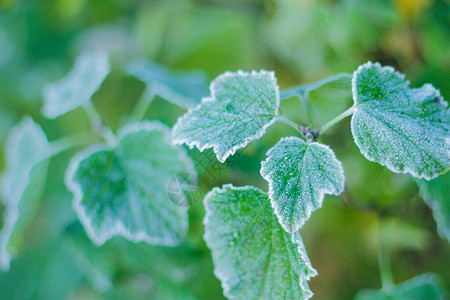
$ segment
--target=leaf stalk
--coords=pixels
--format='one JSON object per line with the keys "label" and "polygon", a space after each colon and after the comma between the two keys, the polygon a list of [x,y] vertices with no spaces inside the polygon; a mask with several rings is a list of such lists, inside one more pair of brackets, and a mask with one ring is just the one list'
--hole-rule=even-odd
{"label": "leaf stalk", "polygon": [[143,119],[148,108],[153,101],[156,96],[157,95],[148,88],[146,88],[146,89],[142,95],[139,99],[131,115],[130,120],[132,122],[139,122]]}
{"label": "leaf stalk", "polygon": [[290,126],[295,129],[295,130],[301,134],[302,134],[302,130],[304,127],[287,118],[283,116],[279,116],[277,119],[277,120]]}
{"label": "leaf stalk", "polygon": [[69,149],[79,146],[83,145],[88,144],[95,141],[96,137],[91,134],[85,133],[80,133],[82,134],[77,134],[61,138],[57,140],[50,143],[51,145],[52,150],[51,152],[51,156],[55,156]]}
{"label": "leaf stalk", "polygon": [[389,245],[386,242],[386,236],[385,236],[381,220],[379,222],[379,236],[378,255],[378,259],[379,269],[381,281],[382,289],[386,291],[390,291],[394,287],[394,283],[393,278],[391,267],[391,261],[389,249]]}
{"label": "leaf stalk", "polygon": [[321,135],[327,130],[345,118],[351,115],[352,115],[356,108],[357,107],[353,106],[351,107],[336,117],[324,125],[319,129],[319,132]]}
{"label": "leaf stalk", "polygon": [[115,135],[111,129],[109,127],[105,126],[102,120],[100,115],[96,109],[93,105],[90,101],[83,105],[83,107],[91,123],[93,130],[97,133],[102,136],[102,137],[106,142],[109,146],[113,147],[117,144],[117,139]]}

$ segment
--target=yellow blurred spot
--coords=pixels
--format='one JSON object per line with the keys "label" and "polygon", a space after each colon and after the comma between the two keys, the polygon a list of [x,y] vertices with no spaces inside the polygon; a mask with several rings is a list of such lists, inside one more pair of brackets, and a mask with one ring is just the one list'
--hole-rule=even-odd
{"label": "yellow blurred spot", "polygon": [[58,16],[62,19],[68,21],[76,17],[84,7],[86,3],[86,0],[57,0],[55,4],[55,11]]}
{"label": "yellow blurred spot", "polygon": [[427,8],[429,7],[432,2],[432,0],[393,0],[396,5],[397,9],[399,12],[403,17],[404,18],[409,21],[413,20],[423,11]]}

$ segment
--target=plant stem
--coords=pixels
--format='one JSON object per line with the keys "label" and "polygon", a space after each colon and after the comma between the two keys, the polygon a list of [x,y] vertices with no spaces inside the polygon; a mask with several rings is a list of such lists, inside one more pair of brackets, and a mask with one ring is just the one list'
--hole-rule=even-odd
{"label": "plant stem", "polygon": [[277,120],[286,124],[290,126],[300,133],[302,133],[301,130],[302,126],[283,116],[279,116],[277,119]]}
{"label": "plant stem", "polygon": [[353,113],[355,109],[355,106],[350,107],[352,108],[347,109],[347,110],[324,125],[319,129],[319,133],[322,134],[328,129],[339,122],[340,121]]}
{"label": "plant stem", "polygon": [[314,128],[314,125],[311,113],[311,111],[309,103],[309,99],[307,94],[299,94],[298,96],[300,99],[305,109],[307,118],[310,126]]}
{"label": "plant stem", "polygon": [[378,256],[379,270],[380,274],[382,289],[386,291],[390,290],[394,287],[394,283],[391,268],[391,261],[390,257],[389,248],[386,242],[383,229],[381,220],[379,220],[379,235]]}
{"label": "plant stem", "polygon": [[106,141],[109,146],[114,147],[116,144],[117,139],[111,129],[103,124],[101,117],[91,102],[89,101],[83,105],[83,107],[90,121],[94,131],[101,135],[105,141]]}
{"label": "plant stem", "polygon": [[156,95],[156,94],[152,92],[149,88],[146,88],[146,89],[138,101],[131,115],[130,120],[132,122],[140,122],[143,118],[149,106],[152,102]]}
{"label": "plant stem", "polygon": [[82,134],[78,134],[61,138],[57,140],[50,143],[52,149],[51,154],[51,156],[55,156],[62,152],[63,152],[71,148],[91,143],[91,142],[95,141],[95,137],[91,134],[85,133],[80,133]]}

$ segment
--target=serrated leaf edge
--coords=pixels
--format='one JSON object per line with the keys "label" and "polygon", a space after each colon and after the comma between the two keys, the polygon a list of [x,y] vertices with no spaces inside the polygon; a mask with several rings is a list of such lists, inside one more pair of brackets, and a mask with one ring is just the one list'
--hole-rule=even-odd
{"label": "serrated leaf edge", "polygon": [[[304,299],[309,299],[314,295],[312,291],[307,287],[304,286],[304,283],[308,281],[313,277],[318,275],[318,271],[313,268],[309,259],[306,255],[306,249],[301,245],[304,245],[303,241],[298,239],[293,233],[287,233],[291,235],[291,241],[297,245],[297,249],[300,256],[302,260],[305,264],[307,268],[311,271],[311,274],[304,275],[300,275],[299,284],[301,288],[306,294]],[[221,188],[215,187],[209,192],[205,196],[203,202],[205,209],[205,216],[203,220],[203,224],[205,228],[210,225],[209,224],[208,220],[211,219],[211,211],[207,209],[207,203],[210,197],[212,197],[215,193],[223,191],[228,188],[233,190],[244,191],[254,190],[260,193],[267,194],[267,193],[258,188],[249,185],[238,187],[236,187],[232,184],[226,184]],[[220,272],[216,266],[215,259],[213,255],[214,265],[214,275],[220,280],[221,284],[225,297],[231,299],[230,293],[230,288],[225,282],[225,276]],[[208,234],[205,229],[203,237],[210,250],[211,248],[211,241]]]}
{"label": "serrated leaf edge", "polygon": [[[99,151],[115,151],[105,144],[96,144],[76,154],[72,159],[66,172],[65,181],[66,186],[74,195],[72,205],[88,235],[95,245],[99,246],[103,244],[114,236],[118,235],[122,236],[131,241],[136,242],[145,241],[149,243],[170,246],[176,246],[180,242],[170,239],[164,239],[151,237],[144,231],[140,231],[133,235],[124,225],[120,220],[115,220],[114,225],[107,231],[101,231],[98,235],[91,225],[90,219],[86,214],[84,209],[81,203],[83,195],[81,187],[75,180],[75,174],[78,168],[80,162],[88,157],[92,154]],[[170,136],[170,131],[167,126],[157,121],[146,121],[139,123],[135,123],[128,125],[121,129],[118,135],[118,144],[124,136],[130,133],[143,130],[161,130],[164,134],[164,138],[168,144],[173,145]],[[197,175],[193,163],[183,148],[178,147],[180,158],[185,162],[186,166],[189,170],[193,174],[196,182]],[[185,224],[184,232],[187,233],[188,228],[188,224]],[[179,207],[183,210],[187,212],[187,208]]]}
{"label": "serrated leaf edge", "polygon": [[173,133],[188,116],[191,112],[199,110],[204,103],[211,101],[216,101],[215,96],[215,86],[219,80],[223,80],[228,77],[234,77],[236,74],[245,76],[249,75],[256,75],[259,73],[269,73],[274,80],[277,87],[276,92],[276,111],[278,111],[280,103],[280,94],[279,87],[277,83],[277,79],[275,76],[275,72],[271,71],[262,70],[258,72],[254,70],[250,73],[239,70],[235,73],[228,71],[218,76],[210,85],[211,97],[207,97],[203,98],[201,103],[194,107],[189,109],[187,113],[178,119],[172,130],[172,138],[175,144],[181,145],[182,144],[186,144],[192,150],[195,146],[201,152],[208,148],[212,148],[218,160],[222,163],[231,155],[233,155],[237,150],[247,146],[252,141],[260,139],[265,133],[267,128],[273,124],[277,120],[277,116],[275,116],[259,130],[260,131],[252,136],[246,138],[240,143],[231,148],[223,154],[219,154],[219,147],[211,142],[203,145],[198,141],[191,141],[190,143],[188,138],[184,138],[182,139],[173,137]]}
{"label": "serrated leaf edge", "polygon": [[[268,193],[272,208],[274,209],[274,212],[280,224],[286,232],[290,232],[291,233],[299,230],[306,222],[310,217],[313,211],[313,208],[311,204],[307,205],[306,210],[305,208],[306,218],[298,223],[291,229],[282,221],[282,216],[276,201],[274,194],[273,181],[267,173],[265,168],[270,158],[272,147],[266,154],[267,158],[261,164],[260,174],[268,183],[269,189]],[[345,176],[343,167],[341,162],[337,158],[332,149],[326,145],[317,142],[307,143],[301,139],[297,137],[285,137],[280,139],[280,140],[277,144],[283,140],[300,140],[305,143],[305,148],[311,145],[324,148],[327,153],[333,158],[340,167],[340,174],[345,180]],[[345,183],[340,190],[335,191],[337,192],[322,190],[324,189],[318,190],[319,196],[317,200],[319,204],[319,208],[321,208],[325,194],[333,195],[338,196],[344,191]]]}
{"label": "serrated leaf edge", "polygon": [[[382,66],[379,62],[373,63],[369,60],[366,64],[360,65],[353,75],[352,82],[352,96],[354,103],[354,111],[351,120],[350,124],[351,128],[351,132],[355,143],[358,147],[365,158],[370,161],[375,162],[386,167],[394,173],[398,173],[409,174],[416,178],[430,180],[448,171],[450,169],[448,168],[442,173],[437,173],[432,176],[428,176],[428,174],[424,173],[419,174],[407,166],[404,166],[403,170],[401,170],[390,163],[385,161],[381,162],[376,161],[376,160],[368,155],[365,151],[361,151],[361,144],[360,140],[355,133],[354,124],[354,120],[355,116],[358,112],[358,105],[357,101],[358,99],[356,83],[356,79],[363,69],[367,67],[378,67],[391,73],[400,76],[406,85],[408,89],[413,89],[409,87],[410,81],[405,79],[405,75],[397,71],[391,66]],[[428,89],[432,89],[436,92],[438,96],[441,96],[440,91],[430,84],[424,84],[421,88],[425,87]],[[450,160],[450,137],[444,137],[446,143],[449,148],[447,151],[447,155]]]}
{"label": "serrated leaf edge", "polygon": [[385,70],[389,72],[397,75],[409,86],[410,83],[409,80],[406,80],[405,75],[396,70],[391,66],[383,66],[378,62],[373,63],[372,61],[369,61],[359,66],[356,71],[353,72],[352,83],[352,96],[354,103],[355,107],[356,106],[358,105],[357,100],[358,100],[357,89],[357,76],[361,73],[364,68],[374,67],[378,67]]}

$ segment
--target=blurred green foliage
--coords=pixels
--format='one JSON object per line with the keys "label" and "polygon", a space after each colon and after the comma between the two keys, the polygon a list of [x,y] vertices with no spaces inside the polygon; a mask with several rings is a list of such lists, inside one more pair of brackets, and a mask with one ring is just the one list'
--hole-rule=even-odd
{"label": "blurred green foliage", "polygon": [[[283,0],[278,1],[238,0],[168,0],[164,1],[122,0],[0,0],[0,144],[4,144],[9,129],[27,113],[42,125],[50,140],[88,130],[88,123],[83,113],[77,110],[55,120],[45,120],[40,115],[43,84],[58,79],[69,70],[76,56],[84,50],[105,49],[110,53],[113,70],[92,100],[106,122],[116,131],[146,88],[143,83],[123,73],[125,63],[135,58],[145,57],[176,70],[204,70],[210,79],[225,71],[260,69],[275,70],[282,89],[342,72],[351,72],[361,63],[370,60],[393,66],[405,73],[415,87],[429,81],[449,100],[450,54],[449,2],[444,0]],[[229,182],[238,186],[251,184],[266,190],[266,184],[259,174],[260,162],[265,158],[265,152],[283,136],[296,134],[292,128],[276,123],[258,143],[252,143],[222,166],[210,152],[189,151],[199,172],[200,194],[189,212],[190,226],[188,236],[182,246],[167,248],[131,243],[117,237],[98,249],[90,242],[72,210],[72,195],[66,189],[63,178],[69,159],[78,149],[61,154],[51,161],[47,183],[41,206],[26,233],[21,251],[13,261],[9,273],[0,273],[0,299],[223,299],[219,281],[214,276],[210,253],[203,240],[203,214],[202,195],[212,188]],[[326,197],[322,208],[315,213],[301,231],[312,264],[320,274],[309,282],[316,299],[350,299],[362,288],[380,288],[377,263],[378,229],[380,221],[392,255],[394,281],[401,282],[427,271],[439,274],[445,285],[450,286],[450,255],[447,241],[440,239],[430,210],[420,198],[414,181],[407,175],[395,174],[377,164],[365,160],[353,142],[347,119],[321,139],[333,148],[346,169],[347,189],[341,197]],[[145,118],[159,120],[171,127],[184,110],[157,97]],[[281,110],[292,119],[307,122],[296,98],[283,103]]]}

